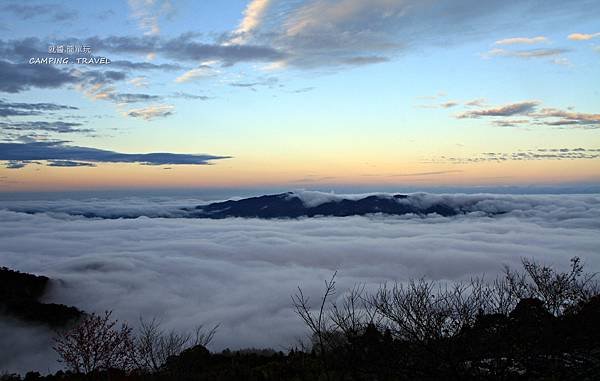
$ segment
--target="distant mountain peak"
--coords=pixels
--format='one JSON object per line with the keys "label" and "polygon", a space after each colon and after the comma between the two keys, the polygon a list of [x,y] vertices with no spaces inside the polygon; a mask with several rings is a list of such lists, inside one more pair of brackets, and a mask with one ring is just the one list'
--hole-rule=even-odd
{"label": "distant mountain peak", "polygon": [[319,192],[287,192],[279,194],[265,195],[241,199],[218,202],[198,206],[193,209],[186,209],[191,213],[190,217],[218,219],[232,217],[259,218],[292,218],[326,216],[342,217],[353,216],[361,216],[373,214],[400,215],[409,214],[425,215],[434,213],[444,216],[453,216],[461,212],[442,202],[435,202],[428,205],[422,205],[418,202],[412,203],[409,195],[393,194],[354,195],[350,197]]}

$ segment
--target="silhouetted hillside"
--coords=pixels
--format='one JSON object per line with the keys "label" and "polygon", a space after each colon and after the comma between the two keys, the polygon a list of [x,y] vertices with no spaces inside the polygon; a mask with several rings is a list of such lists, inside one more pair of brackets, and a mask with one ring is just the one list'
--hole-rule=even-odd
{"label": "silhouetted hillside", "polygon": [[48,287],[49,281],[47,277],[23,273],[3,267],[0,270],[0,314],[7,315],[28,322],[39,323],[43,323],[53,327],[61,327],[77,319],[82,316],[82,312],[76,308],[54,303],[48,304],[39,302],[39,298],[41,298]]}
{"label": "silhouetted hillside", "polygon": [[267,195],[239,200],[232,200],[199,206],[190,211],[190,217],[218,219],[232,217],[261,218],[290,218],[324,216],[340,217],[380,213],[389,215],[418,214],[424,215],[434,213],[444,216],[450,216],[462,213],[447,205],[438,202],[428,206],[419,206],[400,200],[407,200],[410,196],[404,195],[382,196],[378,195],[368,196],[358,199],[345,199],[326,201],[314,206],[307,205],[295,194],[290,192],[274,195]]}

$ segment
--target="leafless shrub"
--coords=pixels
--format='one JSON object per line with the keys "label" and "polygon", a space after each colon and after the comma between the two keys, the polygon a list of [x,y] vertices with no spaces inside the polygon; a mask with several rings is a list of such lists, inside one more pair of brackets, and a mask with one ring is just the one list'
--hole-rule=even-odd
{"label": "leafless shrub", "polygon": [[523,259],[522,263],[525,271],[531,280],[528,284],[528,290],[531,297],[539,298],[545,305],[549,311],[555,315],[559,315],[586,300],[592,295],[595,287],[593,280],[595,274],[583,273],[583,265],[579,257],[575,257],[570,260],[571,265],[569,270],[565,272],[559,272],[548,266],[536,262],[532,260]]}
{"label": "leafless shrub", "polygon": [[183,351],[188,348],[198,345],[206,346],[211,342],[219,326],[217,325],[208,330],[202,325],[197,326],[194,334],[177,332],[173,330],[166,332],[161,328],[160,320],[154,318],[149,321],[140,318],[140,323],[139,334],[137,342],[137,357],[140,367],[156,372],[160,370],[161,366],[166,362],[169,357],[178,355]]}
{"label": "leafless shrub", "polygon": [[364,330],[366,323],[374,319],[368,304],[364,298],[365,290],[365,285],[355,285],[344,297],[340,305],[336,303],[332,303],[329,313],[329,317],[335,328],[341,331],[348,338],[357,336]]}
{"label": "leafless shrub", "polygon": [[445,323],[445,334],[449,336],[455,335],[465,328],[471,326],[480,315],[487,313],[494,309],[491,296],[493,292],[491,287],[485,281],[483,277],[476,277],[467,282],[457,282],[452,287],[444,289],[438,297],[447,305],[445,307],[448,312],[448,316]]}
{"label": "leafless shrub", "polygon": [[205,347],[209,345],[212,341],[220,325],[219,323],[215,325],[209,329],[202,324],[196,326],[193,339],[191,342],[191,346],[201,345]]}
{"label": "leafless shrub", "polygon": [[304,296],[301,289],[292,297],[296,311],[309,328],[321,352],[339,342],[341,336],[347,340],[362,333],[368,324],[373,324],[381,329],[388,328],[399,338],[413,342],[427,343],[454,336],[473,325],[479,316],[492,313],[509,314],[523,298],[539,298],[550,312],[557,316],[580,305],[598,292],[600,288],[593,279],[595,275],[584,273],[581,260],[576,257],[571,259],[570,269],[564,273],[531,260],[522,259],[523,271],[516,271],[506,267],[503,274],[490,283],[482,277],[473,278],[469,281],[443,284],[422,279],[410,280],[405,283],[384,284],[373,294],[366,293],[364,285],[354,286],[339,303],[332,302],[328,308],[327,303],[335,293],[335,275],[326,283],[326,288],[318,311],[311,311],[308,298]]}
{"label": "leafless shrub", "polygon": [[372,296],[372,303],[390,324],[393,331],[397,337],[412,341],[428,341],[442,337],[445,333],[446,322],[450,318],[451,314],[447,296],[440,289],[436,289],[435,283],[421,279],[417,280],[411,280],[406,284],[396,283],[392,286],[384,285]]}
{"label": "leafless shrub", "polygon": [[111,320],[111,311],[106,311],[103,316],[94,314],[84,316],[74,328],[58,333],[53,348],[59,355],[59,362],[63,362],[69,369],[77,373],[88,373],[101,370],[114,369],[129,370],[135,367],[135,345],[131,334],[132,330],[127,324],[123,323],[117,328],[117,320]]}
{"label": "leafless shrub", "polygon": [[514,271],[507,266],[505,266],[503,275],[496,278],[491,285],[490,304],[492,307],[492,312],[507,315],[514,309],[520,300],[530,296],[527,278],[525,273]]}
{"label": "leafless shrub", "polygon": [[330,280],[325,280],[325,290],[320,302],[319,311],[312,311],[309,298],[305,296],[301,288],[298,286],[298,292],[292,296],[292,300],[295,310],[310,330],[313,335],[316,339],[319,350],[321,354],[326,354],[327,341],[328,337],[332,331],[332,326],[325,308],[328,301],[335,293],[335,279],[337,272],[334,272]]}

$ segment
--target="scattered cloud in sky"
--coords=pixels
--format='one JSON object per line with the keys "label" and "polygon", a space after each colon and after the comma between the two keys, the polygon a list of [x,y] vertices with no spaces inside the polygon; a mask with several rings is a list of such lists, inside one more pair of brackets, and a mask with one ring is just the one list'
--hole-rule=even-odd
{"label": "scattered cloud in sky", "polygon": [[484,98],[477,98],[479,99],[475,99],[465,102],[465,106],[472,107],[485,107],[486,103],[486,99]]}
{"label": "scattered cloud in sky", "polygon": [[456,118],[474,118],[494,116],[511,116],[525,114],[529,113],[535,109],[541,102],[537,101],[525,101],[521,102],[509,104],[487,109],[473,110],[457,114]]}
{"label": "scattered cloud in sky", "polygon": [[531,114],[532,117],[542,119],[553,118],[554,120],[546,121],[541,122],[544,124],[554,126],[565,126],[569,125],[578,126],[582,126],[592,128],[600,128],[600,114],[586,113],[576,112],[568,110],[568,111],[552,108],[544,108],[538,112]]}
{"label": "scattered cloud in sky", "polygon": [[600,37],[600,33],[587,34],[585,33],[573,33],[568,36],[569,41],[570,40],[577,41],[583,41],[590,40],[597,37]]}
{"label": "scattered cloud in sky", "polygon": [[173,93],[171,96],[175,98],[180,98],[190,100],[204,100],[202,101],[213,99],[213,97],[205,95],[189,94],[191,93],[181,92],[180,91]]}
{"label": "scattered cloud in sky", "polygon": [[113,93],[108,97],[112,100],[117,103],[122,104],[158,101],[162,97],[154,95],[139,93]]}
{"label": "scattered cloud in sky", "polygon": [[144,76],[138,76],[140,77],[135,77],[129,80],[128,83],[135,87],[140,88],[144,88],[148,86],[149,84],[148,78]]}
{"label": "scattered cloud in sky", "polygon": [[535,49],[521,50],[509,50],[497,48],[491,50],[484,54],[484,57],[506,57],[527,58],[525,59],[534,58],[541,58],[556,57],[561,55],[569,51],[568,49],[555,48],[551,49],[539,48]]}
{"label": "scattered cloud in sky", "polygon": [[25,167],[29,162],[27,161],[13,161],[12,160],[5,162],[5,163],[4,167],[7,169],[20,169]]}
{"label": "scattered cloud in sky", "polygon": [[269,7],[273,1],[271,0],[251,0],[244,11],[244,16],[237,28],[232,34],[233,36],[226,44],[242,44],[248,40],[252,32],[256,30],[262,22]]}
{"label": "scattered cloud in sky", "polygon": [[[570,50],[563,48],[542,48],[520,49],[518,50],[496,47],[481,55],[482,57],[488,59],[494,57],[508,57],[528,59],[550,58],[549,62],[560,65],[566,66],[570,66],[570,61],[562,55]],[[497,40],[493,45],[500,46],[525,45],[547,44],[550,43],[548,38],[544,36],[538,36],[534,37],[516,37]]]}
{"label": "scattered cloud in sky", "polygon": [[548,39],[543,36],[538,36],[536,37],[518,37],[502,39],[495,42],[496,45],[507,45],[522,44],[526,44],[530,45],[532,44],[547,43]]}
{"label": "scattered cloud in sky", "polygon": [[[480,103],[468,102],[464,104],[477,107],[478,109],[472,109],[456,114],[455,117],[460,119],[490,117],[495,118],[492,122],[493,124],[504,127],[511,127],[523,125],[568,126],[592,129],[600,128],[600,114],[578,112],[571,110],[563,110],[555,108],[539,108],[543,102],[533,100],[529,100],[493,107],[487,107]],[[518,119],[512,118],[519,115]]]}
{"label": "scattered cloud in sky", "polygon": [[309,87],[306,87],[294,90],[291,91],[294,93],[303,93],[315,90],[315,87],[311,87],[313,86]]}
{"label": "scattered cloud in sky", "polygon": [[197,41],[195,33],[185,33],[176,37],[170,38],[163,38],[156,36],[133,37],[129,36],[89,37],[86,41],[100,51],[128,54],[144,54],[155,53],[170,59],[199,63],[209,61],[217,61],[225,65],[232,65],[237,63],[259,61],[268,62],[277,60],[285,57],[285,53],[271,46],[250,44],[238,45],[226,45],[216,42]]}
{"label": "scattered cloud in sky", "polygon": [[219,71],[215,69],[209,65],[201,65],[201,66],[187,71],[175,79],[175,82],[180,83],[184,83],[193,81],[204,78],[209,78],[218,75]]}
{"label": "scattered cloud in sky", "polygon": [[115,60],[110,62],[111,67],[115,67],[125,69],[146,71],[147,70],[177,71],[182,69],[182,66],[176,63],[168,63],[156,64],[149,62],[136,62],[125,60]]}
{"label": "scattered cloud in sky", "polygon": [[441,175],[445,174],[458,173],[464,172],[461,170],[445,170],[441,171],[419,172],[412,173],[394,174],[393,174],[389,176],[400,177],[412,177],[433,176]]}
{"label": "scattered cloud in sky", "polygon": [[170,0],[128,0],[128,2],[133,18],[137,20],[139,26],[145,35],[158,35],[160,32],[159,19],[163,17],[168,17],[175,11]]}
{"label": "scattered cloud in sky", "polygon": [[9,102],[0,98],[0,117],[19,116],[31,116],[54,112],[57,111],[63,111],[76,110],[79,108],[72,106],[46,102],[42,103]]}
{"label": "scattered cloud in sky", "polygon": [[229,158],[228,156],[221,156],[194,154],[160,153],[146,153],[138,154],[122,153],[94,148],[68,145],[63,142],[32,142],[30,143],[0,143],[0,161],[13,162],[26,162],[35,160],[42,161],[74,161],[92,163],[136,163],[152,165],[176,164],[199,165],[203,165],[210,164],[210,161]]}
{"label": "scattered cloud in sky", "polygon": [[242,82],[238,81],[229,83],[229,86],[242,88],[246,88],[254,91],[259,87],[263,86],[265,87],[272,88],[276,87],[279,83],[278,78],[274,77],[262,77],[264,78],[259,78],[254,81],[248,82]]}
{"label": "scattered cloud in sky", "polygon": [[128,110],[124,112],[124,115],[135,118],[140,118],[149,121],[158,118],[166,117],[172,115],[175,107],[173,105],[163,104],[158,104],[154,105],[150,105],[145,107],[133,109]]}
{"label": "scattered cloud in sky", "polygon": [[488,152],[468,157],[443,157],[434,161],[448,162],[458,164],[464,164],[486,162],[526,161],[553,160],[593,160],[600,159],[600,149],[568,148],[541,148],[533,150],[525,150],[514,152]]}
{"label": "scattered cloud in sky", "polygon": [[9,130],[16,131],[41,131],[57,133],[91,133],[95,131],[93,129],[81,128],[82,123],[75,122],[53,121],[55,122],[39,121],[27,121],[25,122],[0,122],[0,129],[5,131]]}
{"label": "scattered cloud in sky", "polygon": [[47,165],[51,167],[92,167],[97,166],[93,163],[87,162],[83,162],[64,160],[50,160]]}
{"label": "scattered cloud in sky", "polygon": [[[245,18],[238,28],[231,33],[234,37],[242,35],[236,41],[243,44],[250,43],[272,46],[285,53],[286,57],[269,64],[267,68],[284,67],[315,68],[326,66],[363,65],[388,61],[405,51],[427,45],[447,44],[458,44],[492,27],[491,19],[496,18],[496,24],[501,23],[503,13],[518,12],[525,16],[531,13],[530,2],[509,1],[503,2],[479,2],[472,0],[457,0],[448,5],[412,0],[402,1],[376,0],[372,1],[350,0],[312,0],[296,2],[253,1],[249,3]],[[491,53],[498,55],[512,55],[529,58],[560,54],[561,49],[513,52],[501,49]],[[496,45],[536,44],[549,42],[546,36],[524,37],[520,36],[498,40]],[[543,14],[554,7],[549,4],[543,9],[535,8]],[[462,33],[467,28],[476,29],[473,33]],[[574,6],[566,5],[573,12],[580,11]],[[543,17],[538,13],[535,17]]]}
{"label": "scattered cloud in sky", "polygon": [[459,103],[455,101],[450,101],[446,102],[439,105],[443,108],[451,108],[456,106],[460,104]]}
{"label": "scattered cloud in sky", "polygon": [[71,84],[77,82],[77,78],[66,70],[59,69],[50,65],[30,65],[26,63],[20,63],[16,64],[0,59],[0,92],[17,93],[34,87],[41,88],[57,88],[67,84]]}
{"label": "scattered cloud in sky", "polygon": [[78,17],[78,12],[74,10],[69,9],[58,3],[48,4],[37,4],[26,2],[10,2],[0,7],[0,10],[11,14],[24,20],[28,20],[38,18],[47,18],[56,22],[67,22]]}

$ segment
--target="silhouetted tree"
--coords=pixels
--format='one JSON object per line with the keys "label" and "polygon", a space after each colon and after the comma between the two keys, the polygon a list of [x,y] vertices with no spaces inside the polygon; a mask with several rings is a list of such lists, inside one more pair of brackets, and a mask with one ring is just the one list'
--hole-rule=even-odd
{"label": "silhouetted tree", "polygon": [[137,359],[141,367],[156,372],[165,364],[169,357],[176,356],[185,350],[199,345],[205,347],[211,342],[218,328],[218,324],[210,329],[207,329],[202,325],[197,326],[193,335],[189,333],[182,333],[172,330],[168,332],[163,331],[159,321],[155,318],[149,321],[140,318],[140,324],[139,335],[137,339]]}
{"label": "silhouetted tree", "polygon": [[329,280],[325,280],[325,290],[320,302],[318,311],[314,312],[311,308],[309,303],[310,301],[308,297],[304,295],[302,289],[298,286],[298,292],[292,296],[292,300],[295,310],[310,330],[318,345],[318,350],[323,366],[326,377],[329,379],[327,361],[327,350],[328,342],[332,337],[332,331],[331,322],[329,321],[326,309],[326,305],[329,300],[335,293],[335,283],[336,271]]}
{"label": "silhouetted tree", "polygon": [[107,311],[101,316],[93,313],[85,316],[72,328],[58,333],[53,348],[60,357],[59,361],[64,363],[69,369],[77,373],[88,373],[103,370],[115,369],[128,370],[136,367],[135,346],[131,328],[123,322],[120,327],[116,327],[117,321],[111,319],[111,311]]}

